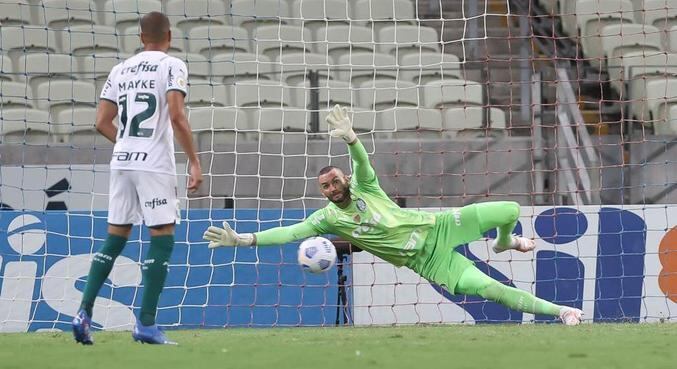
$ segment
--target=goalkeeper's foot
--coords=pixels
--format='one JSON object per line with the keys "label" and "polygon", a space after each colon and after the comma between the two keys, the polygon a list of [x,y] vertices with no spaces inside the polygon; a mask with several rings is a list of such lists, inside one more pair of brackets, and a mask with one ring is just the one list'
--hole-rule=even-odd
{"label": "goalkeeper's foot", "polygon": [[511,244],[507,247],[498,244],[497,240],[495,238],[492,242],[492,248],[495,253],[499,253],[503,252],[507,250],[514,250],[522,252],[529,252],[535,250],[535,241],[528,238],[515,235],[512,235],[511,240]]}
{"label": "goalkeeper's foot", "polygon": [[560,311],[559,317],[565,325],[572,326],[579,325],[581,322],[583,313],[580,309],[564,306]]}
{"label": "goalkeeper's foot", "polygon": [[91,323],[91,318],[85,310],[80,310],[77,314],[72,321],[72,326],[74,338],[76,342],[85,345],[93,345],[93,340],[90,333]]}
{"label": "goalkeeper's foot", "polygon": [[169,341],[166,337],[163,331],[156,325],[147,326],[143,326],[138,320],[133,329],[132,336],[134,341],[143,343],[154,344],[176,345],[176,342]]}

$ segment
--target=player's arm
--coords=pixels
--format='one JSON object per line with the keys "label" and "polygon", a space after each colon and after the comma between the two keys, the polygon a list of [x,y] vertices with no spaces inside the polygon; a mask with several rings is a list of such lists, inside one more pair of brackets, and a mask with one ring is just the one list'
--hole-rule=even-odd
{"label": "player's arm", "polygon": [[193,141],[192,131],[185,113],[184,99],[187,93],[186,88],[186,76],[187,74],[185,64],[177,61],[177,63],[169,67],[166,97],[169,111],[169,115],[175,137],[178,142],[187,156],[189,164],[189,181],[187,186],[188,192],[196,192],[202,181],[202,174],[200,162]]}
{"label": "player's arm", "polygon": [[113,123],[113,119],[117,116],[118,110],[117,104],[110,100],[104,99],[100,99],[97,110],[96,117],[96,130],[114,144],[116,142],[117,128]]}
{"label": "player's arm", "polygon": [[333,136],[342,138],[347,143],[351,157],[353,166],[353,174],[352,178],[359,184],[366,184],[373,183],[377,178],[374,170],[369,161],[369,158],[365,148],[359,140],[352,128],[352,122],[348,116],[346,108],[339,105],[335,105],[331,112],[326,118],[327,122],[332,129],[329,133]]}
{"label": "player's arm", "polygon": [[202,237],[209,242],[209,248],[214,248],[224,246],[254,246],[281,245],[320,234],[314,226],[307,220],[290,226],[278,227],[272,228],[261,232],[253,233],[245,233],[239,234],[233,230],[227,222],[223,221],[223,228],[210,226]]}

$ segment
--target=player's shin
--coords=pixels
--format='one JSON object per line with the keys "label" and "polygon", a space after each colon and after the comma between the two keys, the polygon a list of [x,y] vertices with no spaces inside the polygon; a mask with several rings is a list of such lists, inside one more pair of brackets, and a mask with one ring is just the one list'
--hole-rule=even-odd
{"label": "player's shin", "polygon": [[168,271],[168,265],[174,244],[174,235],[151,236],[151,244],[142,268],[144,284],[144,289],[140,314],[140,321],[142,325],[147,326],[155,324],[155,318],[159,297],[162,291]]}
{"label": "player's shin", "polygon": [[123,250],[128,238],[109,234],[103,246],[94,256],[87,279],[80,308],[86,311],[91,318],[94,303],[100,289],[110,273],[113,267],[115,260]]}

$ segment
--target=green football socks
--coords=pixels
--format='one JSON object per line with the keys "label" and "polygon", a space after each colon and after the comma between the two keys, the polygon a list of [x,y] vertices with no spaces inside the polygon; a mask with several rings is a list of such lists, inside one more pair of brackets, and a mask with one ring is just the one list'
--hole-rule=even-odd
{"label": "green football socks", "polygon": [[109,234],[102,248],[94,256],[87,279],[80,308],[85,310],[90,317],[92,316],[94,302],[103,284],[112,270],[115,260],[125,247],[128,238]]}
{"label": "green football socks", "polygon": [[142,325],[147,326],[155,324],[156,313],[160,295],[163,289],[168,270],[168,266],[174,243],[174,235],[151,236],[151,245],[142,267],[144,284],[144,290],[140,314],[140,321]]}

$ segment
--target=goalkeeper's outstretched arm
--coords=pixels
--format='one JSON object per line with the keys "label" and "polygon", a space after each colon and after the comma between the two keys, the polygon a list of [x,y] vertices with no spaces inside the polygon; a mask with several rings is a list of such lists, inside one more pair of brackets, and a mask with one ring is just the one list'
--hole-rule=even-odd
{"label": "goalkeeper's outstretched arm", "polygon": [[290,226],[278,227],[255,233],[244,233],[240,234],[234,231],[227,222],[223,221],[223,228],[211,226],[204,233],[203,238],[209,242],[209,248],[214,248],[224,246],[252,246],[283,245],[290,242],[318,235],[320,234],[308,220]]}
{"label": "goalkeeper's outstretched arm", "polygon": [[369,161],[368,155],[364,147],[357,137],[352,127],[352,123],[347,113],[347,109],[336,104],[326,119],[331,128],[330,132],[330,136],[342,138],[348,144],[353,166],[353,178],[359,183],[372,182],[376,177],[375,172]]}

